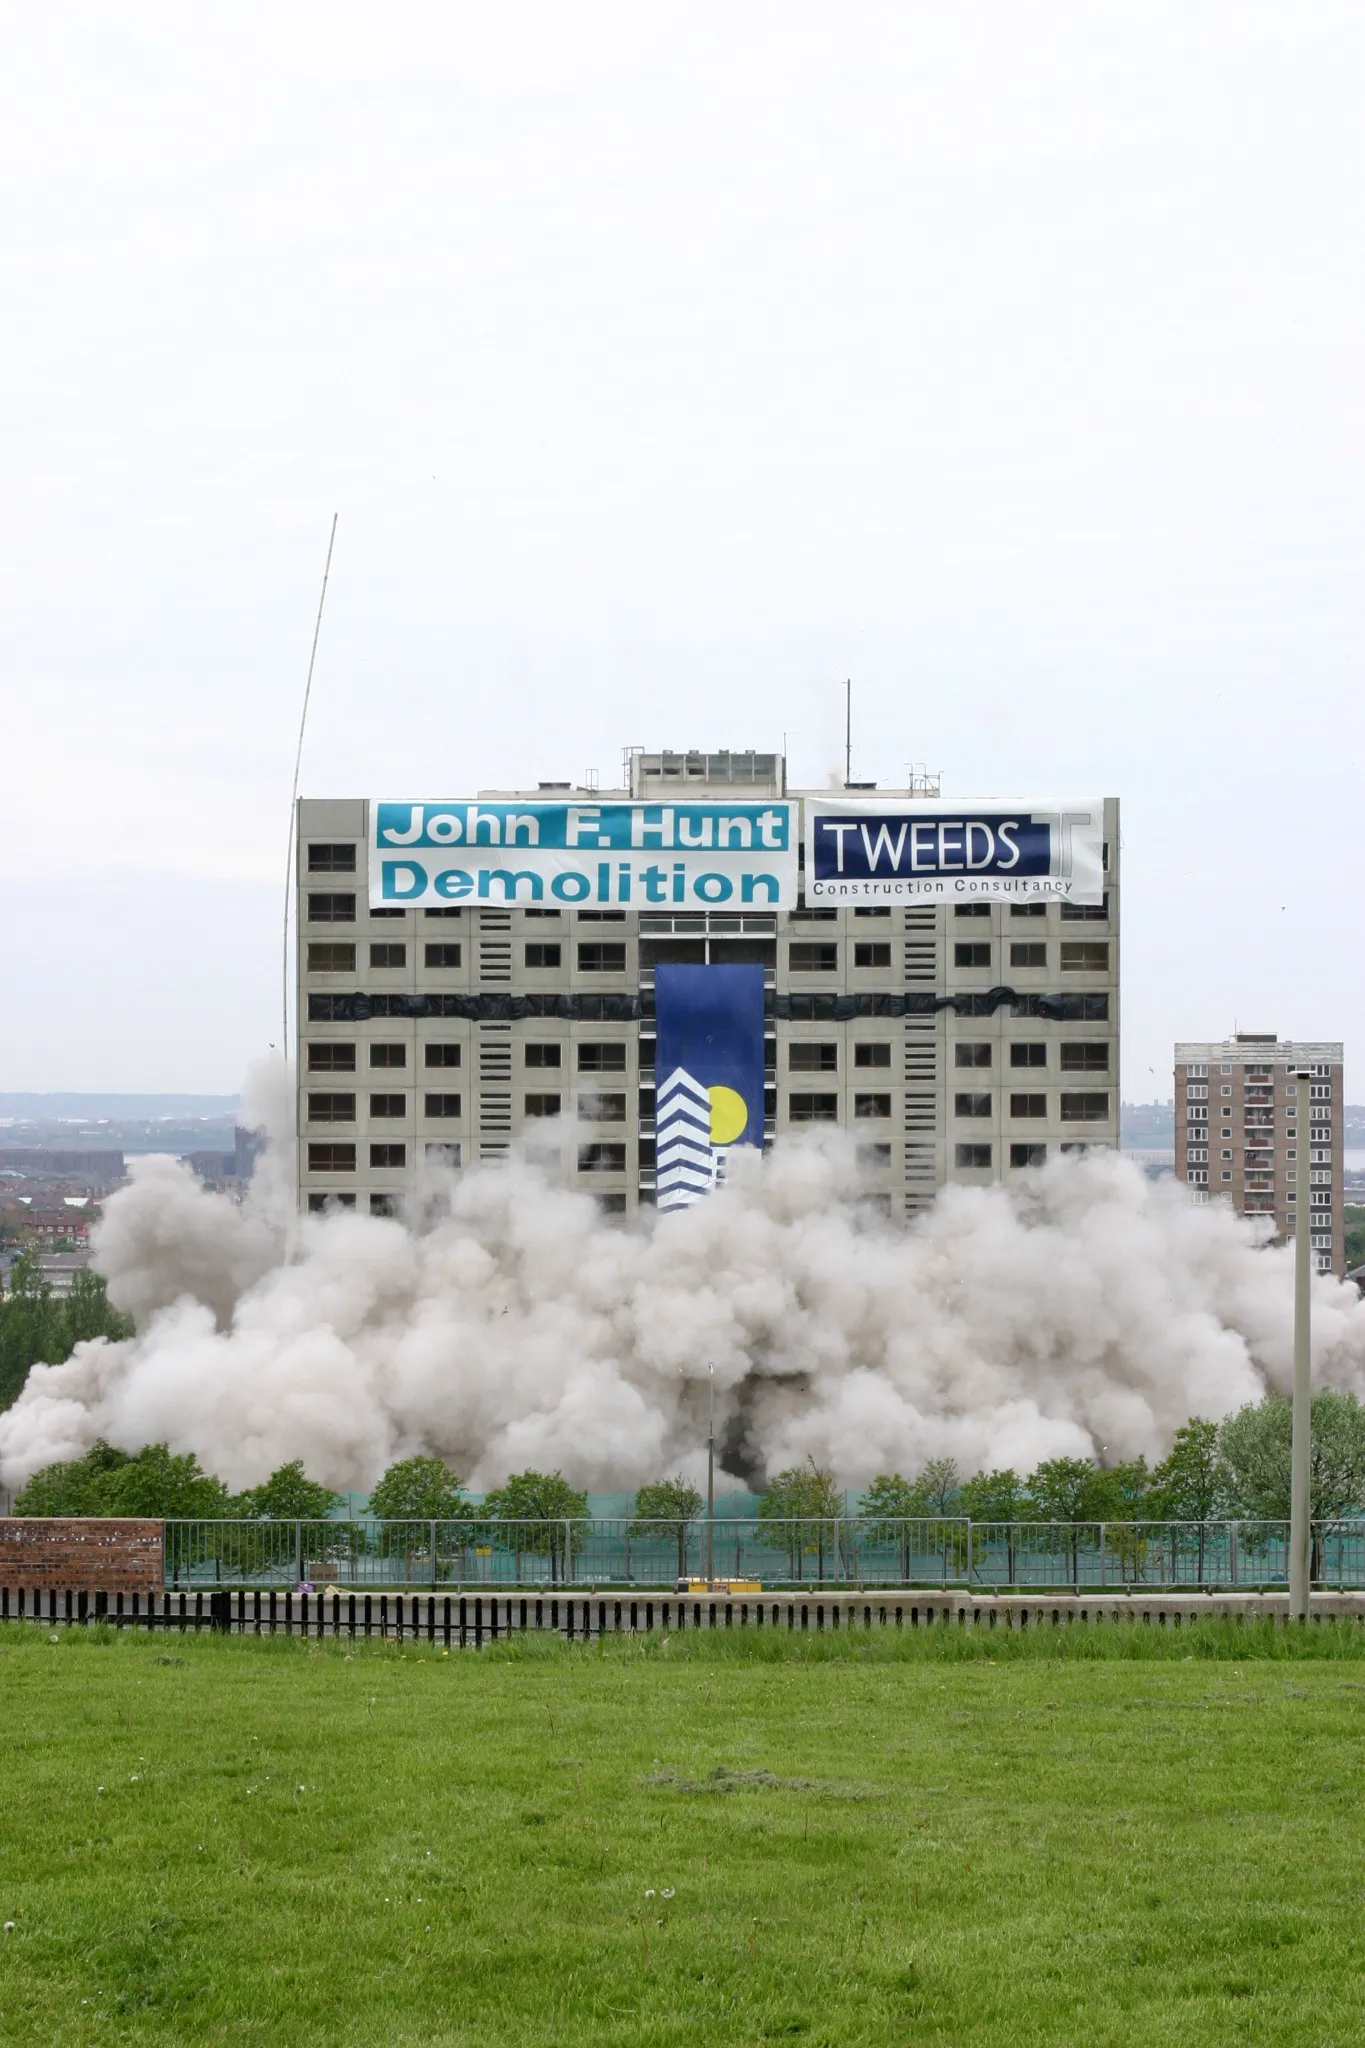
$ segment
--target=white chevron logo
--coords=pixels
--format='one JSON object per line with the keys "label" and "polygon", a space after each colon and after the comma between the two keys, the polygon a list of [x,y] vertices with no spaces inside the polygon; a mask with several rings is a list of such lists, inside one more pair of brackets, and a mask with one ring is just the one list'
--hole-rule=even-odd
{"label": "white chevron logo", "polygon": [[660,1211],[688,1207],[723,1180],[723,1151],[713,1146],[711,1139],[711,1105],[708,1091],[681,1066],[671,1072],[658,1092],[656,1114],[656,1201]]}

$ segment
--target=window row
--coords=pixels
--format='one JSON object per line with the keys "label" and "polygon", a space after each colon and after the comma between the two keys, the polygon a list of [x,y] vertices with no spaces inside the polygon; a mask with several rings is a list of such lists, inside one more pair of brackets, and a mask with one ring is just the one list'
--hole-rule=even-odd
{"label": "window row", "polygon": [[[358,948],[354,942],[310,941],[307,946],[307,970],[311,973],[352,973],[357,971]],[[626,971],[626,946],[619,943],[581,942],[576,949],[577,967],[580,972],[616,973]],[[368,966],[374,970],[405,969],[409,950],[403,942],[371,942],[368,947]],[[462,944],[450,942],[431,942],[423,946],[423,964],[427,969],[452,970],[462,967]],[[559,969],[562,965],[563,948],[559,943],[529,942],[524,945],[524,966],[529,970]]]}
{"label": "window row", "polygon": [[[1110,1096],[1107,1092],[1061,1091],[1059,1099],[1061,1121],[1093,1122],[1106,1120],[1109,1115]],[[995,1113],[997,1098],[992,1092],[958,1092],[954,1097],[954,1115],[960,1118],[989,1118]],[[1011,1093],[1008,1097],[1008,1113],[1011,1119],[1044,1119],[1050,1114],[1048,1095],[1044,1092],[1031,1093]]]}
{"label": "window row", "polygon": [[[351,1092],[310,1092],[307,1099],[307,1115],[310,1122],[355,1122],[357,1113],[357,1095]],[[462,1099],[459,1093],[426,1093],[423,1098],[423,1115],[429,1119],[458,1118],[462,1113]],[[408,1096],[404,1093],[370,1094],[368,1108],[370,1118],[405,1118],[408,1113]]]}
{"label": "window row", "polygon": [[[358,1169],[358,1148],[356,1144],[343,1142],[317,1142],[308,1144],[308,1172],[313,1173],[355,1173]],[[619,1142],[590,1142],[577,1146],[577,1167],[580,1172],[623,1172],[626,1168],[627,1146]],[[368,1165],[371,1170],[393,1170],[407,1168],[409,1148],[405,1143],[372,1143],[368,1148]],[[461,1163],[461,1148],[457,1143],[426,1144],[424,1154],[427,1163],[459,1167]],[[310,1209],[320,1209],[328,1197],[310,1197]]]}
{"label": "window row", "polygon": [[[955,1146],[954,1163],[957,1170],[990,1170],[993,1166],[993,1145],[986,1143],[965,1143]],[[1011,1143],[1009,1147],[1009,1164],[1011,1168],[1039,1167],[1046,1163],[1049,1148],[1044,1143]],[[1091,1148],[1083,1143],[1063,1143],[1059,1148],[1063,1155],[1085,1152]]]}
{"label": "window row", "polygon": [[[1062,1041],[1059,1046],[1060,1071],[1108,1072],[1110,1067],[1110,1046],[1108,1042]],[[1045,1069],[1048,1065],[1048,1041],[1010,1041],[1009,1046],[1009,1066],[1015,1069]],[[991,1068],[993,1060],[993,1042],[956,1041],[954,1048],[954,1063],[957,1068]]]}
{"label": "window row", "polygon": [[[579,1073],[625,1073],[627,1065],[627,1044],[623,1041],[578,1041],[576,1048]],[[354,1042],[332,1041],[311,1041],[308,1045],[308,1068],[310,1072],[348,1073],[357,1071],[357,1047]],[[565,1041],[527,1042],[523,1048],[526,1067],[536,1069],[560,1069]],[[407,1066],[408,1045],[404,1042],[374,1042],[369,1045],[370,1067],[400,1069]],[[460,1042],[429,1042],[422,1048],[426,1068],[459,1068],[463,1062]]]}

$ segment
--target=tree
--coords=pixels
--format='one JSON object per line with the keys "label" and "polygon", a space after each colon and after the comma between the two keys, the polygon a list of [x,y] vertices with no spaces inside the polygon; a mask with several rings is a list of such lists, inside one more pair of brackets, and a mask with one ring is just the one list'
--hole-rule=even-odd
{"label": "tree", "polygon": [[504,1486],[485,1495],[482,1514],[501,1521],[523,1525],[509,1536],[519,1555],[524,1552],[549,1556],[553,1578],[562,1559],[566,1578],[571,1571],[573,1556],[583,1543],[582,1521],[587,1512],[587,1493],[574,1490],[558,1470],[548,1475],[530,1469],[510,1476]]}
{"label": "tree", "polygon": [[895,1473],[879,1475],[860,1498],[859,1511],[867,1535],[875,1542],[895,1544],[899,1555],[901,1579],[909,1579],[912,1542],[911,1523],[927,1518],[934,1513],[923,1476],[912,1482]]}
{"label": "tree", "polygon": [[372,1490],[369,1501],[369,1514],[380,1519],[419,1519],[443,1521],[468,1519],[474,1510],[463,1494],[464,1480],[436,1457],[416,1456],[391,1464]]}
{"label": "tree", "polygon": [[1057,1458],[1041,1463],[1029,1477],[1027,1487],[1032,1509],[1031,1519],[1064,1522],[1079,1522],[1089,1519],[1089,1495],[1096,1469],[1091,1459]]}
{"label": "tree", "polygon": [[762,1522],[781,1525],[780,1538],[787,1551],[792,1576],[801,1576],[802,1559],[809,1552],[815,1552],[822,1577],[824,1549],[842,1516],[842,1499],[831,1472],[809,1459],[806,1466],[785,1469],[774,1476],[759,1499],[758,1516]]}
{"label": "tree", "polygon": [[133,1323],[110,1307],[103,1278],[83,1268],[74,1275],[72,1293],[64,1300],[55,1299],[31,1251],[18,1256],[10,1272],[10,1292],[0,1303],[0,1411],[9,1408],[18,1397],[31,1367],[38,1363],[59,1364],[66,1361],[79,1341],[102,1336],[117,1341],[133,1335]]}
{"label": "tree", "polygon": [[636,1496],[635,1515],[629,1526],[628,1534],[632,1537],[675,1541],[677,1550],[677,1577],[682,1580],[687,1574],[686,1558],[688,1535],[704,1504],[702,1494],[680,1474],[671,1479],[650,1482],[640,1488]]}
{"label": "tree", "polygon": [[[1290,1515],[1290,1466],[1293,1406],[1287,1398],[1271,1394],[1257,1404],[1249,1404],[1222,1423],[1217,1441],[1226,1472],[1231,1511],[1239,1517],[1282,1520]],[[1314,1396],[1311,1408],[1310,1504],[1313,1520],[1337,1519],[1365,1504],[1365,1409],[1354,1394],[1325,1389]]]}
{"label": "tree", "polygon": [[16,1515],[55,1515],[120,1516],[203,1520],[223,1518],[230,1503],[227,1488],[215,1477],[203,1471],[195,1454],[173,1455],[165,1443],[146,1446],[133,1457],[98,1441],[82,1459],[50,1465],[34,1475],[13,1503]]}
{"label": "tree", "polygon": [[1200,1523],[1222,1517],[1227,1508],[1228,1472],[1218,1449],[1219,1429],[1215,1422],[1196,1416],[1176,1430],[1170,1453],[1151,1471],[1149,1509],[1153,1519]]}
{"label": "tree", "polygon": [[129,1463],[129,1456],[99,1439],[81,1459],[55,1462],[35,1472],[14,1499],[13,1512],[20,1516],[59,1517],[103,1514],[107,1511],[103,1504],[107,1477]]}
{"label": "tree", "polygon": [[340,1495],[306,1477],[302,1460],[295,1460],[279,1468],[262,1484],[239,1495],[230,1505],[241,1519],[301,1520],[326,1520],[342,1503]]}
{"label": "tree", "polygon": [[963,1482],[959,1490],[959,1510],[975,1522],[1011,1523],[1021,1518],[1026,1505],[1024,1484],[1012,1468],[1002,1468],[989,1472],[976,1474]]}

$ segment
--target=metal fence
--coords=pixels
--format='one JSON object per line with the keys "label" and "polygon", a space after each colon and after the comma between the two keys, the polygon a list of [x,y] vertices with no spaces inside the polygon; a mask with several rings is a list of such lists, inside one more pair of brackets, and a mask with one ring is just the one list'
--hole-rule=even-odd
{"label": "metal fence", "polygon": [[[529,1521],[166,1521],[165,1580],[169,1588],[312,1585],[343,1588],[663,1587],[704,1576],[710,1555],[714,1580],[756,1581],[765,1588],[910,1586],[1093,1590],[1141,1588],[1255,1589],[1286,1584],[1289,1524],[1281,1521],[1068,1523],[1042,1522],[986,1523],[954,1518],[897,1521],[843,1518],[780,1521],[752,1518],[667,1524],[616,1518]],[[1330,1588],[1365,1587],[1365,1520],[1314,1523],[1312,1581]]]}

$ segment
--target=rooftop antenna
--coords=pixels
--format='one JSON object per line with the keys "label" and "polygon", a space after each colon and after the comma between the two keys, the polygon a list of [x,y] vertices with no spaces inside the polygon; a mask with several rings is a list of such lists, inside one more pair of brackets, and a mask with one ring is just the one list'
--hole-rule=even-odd
{"label": "rooftop antenna", "polygon": [[845,757],[845,787],[849,787],[851,780],[851,678],[845,680],[846,702],[846,734]]}
{"label": "rooftop antenna", "polygon": [[293,865],[296,841],[296,815],[302,753],[321,623],[337,525],[338,514],[334,513],[329,539],[302,704],[292,783],[286,867],[282,945],[282,1052],[288,1057],[289,919]]}

